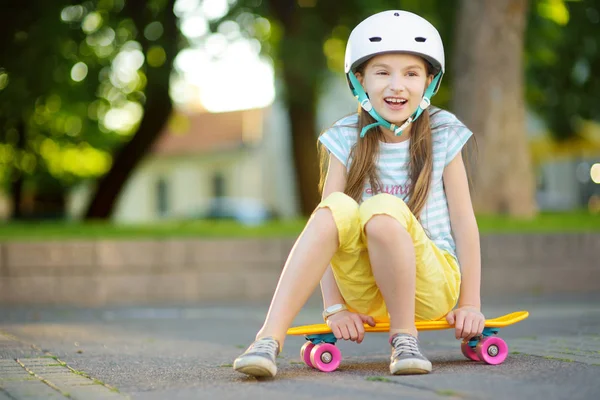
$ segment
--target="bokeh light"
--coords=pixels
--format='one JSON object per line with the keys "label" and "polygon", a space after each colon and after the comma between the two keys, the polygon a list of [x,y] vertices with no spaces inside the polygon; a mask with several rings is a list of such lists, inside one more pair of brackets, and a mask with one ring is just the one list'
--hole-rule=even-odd
{"label": "bokeh light", "polygon": [[204,0],[201,5],[203,15],[210,20],[215,20],[220,18],[224,16],[227,12],[229,8],[227,0]]}
{"label": "bokeh light", "polygon": [[9,81],[8,72],[7,74],[5,70],[0,69],[0,90],[2,90],[7,87]]}
{"label": "bokeh light", "polygon": [[144,30],[144,35],[147,39],[151,41],[155,41],[157,40],[163,35],[164,31],[163,25],[159,21],[155,21],[149,24],[148,24]]}
{"label": "bokeh light", "polygon": [[166,59],[166,54],[164,50],[161,46],[152,46],[148,51],[147,56],[147,60],[148,64],[152,67],[160,67],[165,63]]}
{"label": "bokeh light", "polygon": [[86,64],[82,62],[78,62],[72,67],[71,72],[71,79],[76,82],[80,82],[84,80],[86,77],[88,73],[88,68]]}
{"label": "bokeh light", "polygon": [[85,13],[84,7],[80,5],[75,5],[71,6],[68,6],[63,9],[61,13],[61,20],[67,22],[73,22],[80,21],[83,17]]}
{"label": "bokeh light", "polygon": [[597,184],[600,184],[600,163],[596,163],[591,167],[590,172],[590,176],[593,182]]}
{"label": "bokeh light", "polygon": [[82,29],[85,33],[89,34],[93,33],[101,27],[102,23],[102,18],[100,13],[96,12],[90,12],[84,19],[82,25]]}
{"label": "bokeh light", "polygon": [[184,35],[189,38],[198,38],[204,36],[209,30],[208,24],[206,20],[201,16],[197,15],[193,15],[188,17],[184,17],[181,23],[181,30]]}

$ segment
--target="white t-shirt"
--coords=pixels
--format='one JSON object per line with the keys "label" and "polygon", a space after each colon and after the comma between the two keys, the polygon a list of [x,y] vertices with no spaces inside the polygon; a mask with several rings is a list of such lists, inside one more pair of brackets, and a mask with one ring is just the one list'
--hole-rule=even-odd
{"label": "white t-shirt", "polygon": [[[449,164],[460,151],[473,133],[450,112],[432,106],[429,108],[432,131],[434,156],[432,181],[428,199],[425,206],[421,212],[420,219],[422,225],[430,238],[439,248],[448,251],[456,258],[456,247],[452,235],[447,201],[442,178],[445,166]],[[410,139],[399,143],[388,143],[380,142],[380,153],[377,163],[377,172],[383,186],[382,191],[398,197],[408,203],[408,193],[410,182],[408,170]],[[338,121],[330,128],[320,136],[319,140],[325,147],[349,169],[350,163],[349,156],[351,148],[356,144],[358,137],[358,114],[354,114]],[[371,186],[367,179],[363,192],[362,201],[373,196]]]}

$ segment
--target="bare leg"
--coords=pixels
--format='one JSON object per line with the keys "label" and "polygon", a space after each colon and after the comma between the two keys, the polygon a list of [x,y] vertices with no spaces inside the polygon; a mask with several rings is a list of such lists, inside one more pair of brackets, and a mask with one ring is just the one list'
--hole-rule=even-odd
{"label": "bare leg", "polygon": [[263,326],[256,336],[257,339],[271,336],[278,340],[282,348],[288,329],[296,316],[318,284],[331,260],[339,246],[338,231],[331,212],[328,208],[321,208],[314,213],[292,249],[289,255],[281,275]]}
{"label": "bare leg", "polygon": [[416,263],[414,246],[411,237],[404,227],[395,219],[387,215],[376,215],[368,221],[365,227],[370,261],[374,277],[385,301],[390,317],[390,336],[398,332],[409,333],[416,337],[418,333],[415,326]]}

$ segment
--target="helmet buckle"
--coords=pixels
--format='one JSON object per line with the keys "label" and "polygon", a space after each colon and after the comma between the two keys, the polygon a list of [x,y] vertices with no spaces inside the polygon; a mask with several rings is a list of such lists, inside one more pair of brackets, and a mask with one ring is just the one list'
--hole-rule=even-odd
{"label": "helmet buckle", "polygon": [[369,98],[365,99],[361,102],[361,106],[365,111],[369,112],[373,109],[372,104],[371,105]]}

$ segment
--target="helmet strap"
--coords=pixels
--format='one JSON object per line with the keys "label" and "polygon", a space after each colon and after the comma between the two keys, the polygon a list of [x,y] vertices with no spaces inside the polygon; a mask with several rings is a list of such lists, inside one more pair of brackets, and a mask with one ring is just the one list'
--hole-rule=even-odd
{"label": "helmet strap", "polygon": [[352,91],[362,108],[370,114],[377,122],[366,126],[362,130],[360,134],[360,138],[364,137],[368,130],[377,126],[381,126],[394,132],[395,136],[400,136],[410,123],[414,122],[431,103],[430,99],[435,94],[439,80],[441,80],[442,72],[438,73],[427,88],[419,105],[414,113],[400,126],[398,126],[387,121],[380,116],[373,107],[369,99],[362,86],[352,71],[347,74],[352,86]]}

